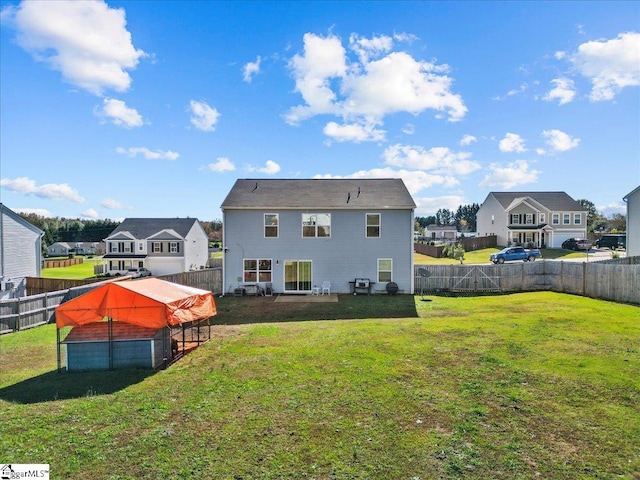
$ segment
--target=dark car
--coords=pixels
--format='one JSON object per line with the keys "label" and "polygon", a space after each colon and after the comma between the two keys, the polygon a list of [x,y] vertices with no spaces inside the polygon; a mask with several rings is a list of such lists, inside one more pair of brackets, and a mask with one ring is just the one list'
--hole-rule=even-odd
{"label": "dark car", "polygon": [[616,234],[609,235],[604,235],[597,239],[594,245],[598,248],[609,248],[613,250],[626,247],[626,235],[624,234],[620,235]]}
{"label": "dark car", "polygon": [[573,250],[577,251],[578,250],[586,250],[586,251],[590,250],[592,246],[591,242],[585,239],[577,238],[572,238],[565,240],[562,244],[563,249]]}
{"label": "dark car", "polygon": [[134,278],[144,277],[149,276],[153,275],[152,274],[148,269],[144,268],[140,267],[142,268],[132,268],[128,269],[127,274]]}

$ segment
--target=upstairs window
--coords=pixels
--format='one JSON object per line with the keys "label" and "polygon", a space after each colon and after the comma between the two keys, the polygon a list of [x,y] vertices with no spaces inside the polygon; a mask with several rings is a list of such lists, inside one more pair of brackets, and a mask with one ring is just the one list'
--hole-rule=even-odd
{"label": "upstairs window", "polygon": [[553,215],[552,213],[552,224],[554,225],[558,225],[560,222],[559,218],[559,214],[558,213],[554,213]]}
{"label": "upstairs window", "polygon": [[545,221],[545,213],[539,213],[540,223],[544,223]]}
{"label": "upstairs window", "polygon": [[519,214],[512,214],[511,217],[511,224],[516,225],[520,224],[520,218]]}
{"label": "upstairs window", "polygon": [[366,213],[366,238],[380,238],[381,215],[378,213]]}
{"label": "upstairs window", "polygon": [[581,223],[581,215],[580,213],[576,213],[575,215],[574,213],[574,224],[576,225],[580,225]]}
{"label": "upstairs window", "polygon": [[158,253],[162,252],[162,246],[161,242],[152,242],[152,249],[153,253]]}
{"label": "upstairs window", "polygon": [[570,223],[570,215],[569,213],[565,213],[564,215],[563,213],[563,225],[569,225]]}
{"label": "upstairs window", "polygon": [[179,246],[178,242],[170,242],[170,250],[168,250],[172,253],[178,253],[179,251]]}
{"label": "upstairs window", "polygon": [[527,213],[525,216],[525,224],[530,225],[532,225],[534,222],[534,215],[530,213]]}
{"label": "upstairs window", "polygon": [[302,237],[330,237],[331,227],[331,214],[325,213],[318,214],[302,214]]}
{"label": "upstairs window", "polygon": [[278,238],[278,214],[264,214],[264,236],[269,237]]}

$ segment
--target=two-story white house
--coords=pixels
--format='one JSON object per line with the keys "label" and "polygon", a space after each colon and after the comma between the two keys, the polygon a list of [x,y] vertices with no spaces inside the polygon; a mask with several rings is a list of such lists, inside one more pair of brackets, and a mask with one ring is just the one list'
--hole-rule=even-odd
{"label": "two-story white house", "polygon": [[477,231],[479,236],[496,235],[499,246],[517,245],[531,245],[541,248],[561,248],[562,243],[569,238],[587,238],[587,209],[564,192],[490,192],[477,212]]}
{"label": "two-story white house", "polygon": [[0,298],[13,298],[26,295],[25,277],[37,277],[41,275],[43,255],[42,250],[42,239],[44,232],[24,219],[19,215],[0,203]]}
{"label": "two-story white house", "polygon": [[356,278],[366,278],[371,282],[371,292],[386,292],[386,285],[393,281],[403,293],[413,293],[413,227],[415,203],[401,179],[239,179],[234,185],[222,204],[223,220],[224,269],[223,291],[228,293],[243,285],[256,284],[264,288],[269,284],[274,293],[305,294],[312,293],[325,282],[330,282],[330,293],[351,293]]}
{"label": "two-story white house", "polygon": [[199,221],[194,218],[127,218],[105,239],[106,245],[106,253],[103,258],[107,263],[107,270],[111,275],[124,274],[131,268],[146,268],[156,275],[163,275],[177,273],[205,268],[208,262],[208,237]]}

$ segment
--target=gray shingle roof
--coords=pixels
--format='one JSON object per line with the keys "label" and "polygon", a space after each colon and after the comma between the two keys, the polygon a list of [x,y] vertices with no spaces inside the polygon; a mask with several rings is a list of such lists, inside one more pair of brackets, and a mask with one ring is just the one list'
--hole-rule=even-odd
{"label": "gray shingle roof", "polygon": [[414,209],[416,205],[401,179],[238,179],[221,205],[223,209]]}
{"label": "gray shingle roof", "polygon": [[172,229],[184,238],[198,220],[195,218],[127,218],[117,227],[111,232],[110,237],[120,232],[128,231],[137,239],[145,239],[162,230],[167,229]]}
{"label": "gray shingle roof", "polygon": [[552,211],[588,211],[566,193],[557,191],[559,192],[491,192],[490,194],[502,205],[505,210],[510,206],[515,199],[529,197],[535,200],[547,208]]}

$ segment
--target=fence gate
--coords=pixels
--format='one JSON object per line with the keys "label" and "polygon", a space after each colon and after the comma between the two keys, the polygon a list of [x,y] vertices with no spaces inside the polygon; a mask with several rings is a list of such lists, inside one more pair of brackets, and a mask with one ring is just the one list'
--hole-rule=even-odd
{"label": "fence gate", "polygon": [[[465,292],[497,292],[501,291],[500,284],[500,276],[490,276],[482,266],[475,266],[463,276],[454,276],[453,279],[452,291]],[[489,272],[493,269],[489,268]]]}

